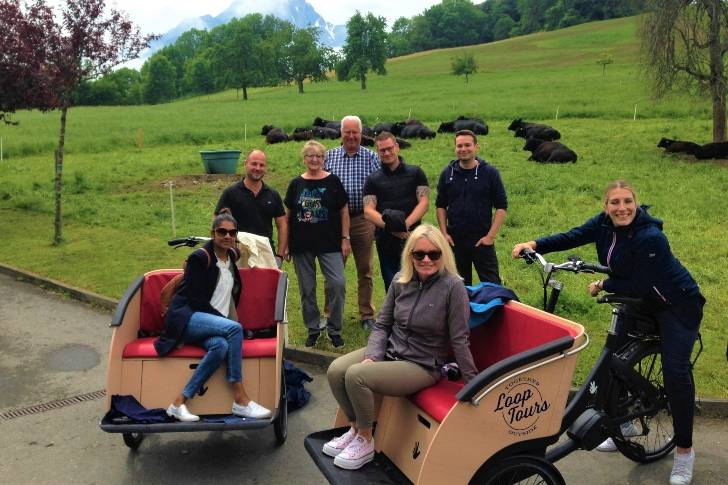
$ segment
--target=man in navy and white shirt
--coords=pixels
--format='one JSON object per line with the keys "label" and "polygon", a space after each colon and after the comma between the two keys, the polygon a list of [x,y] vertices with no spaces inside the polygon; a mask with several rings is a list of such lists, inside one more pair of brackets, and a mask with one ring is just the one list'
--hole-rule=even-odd
{"label": "man in navy and white shirt", "polygon": [[358,116],[345,116],[341,122],[341,136],[342,146],[329,150],[326,154],[325,170],[334,174],[341,180],[349,198],[350,230],[351,247],[357,271],[358,283],[358,304],[362,327],[368,331],[373,327],[375,310],[372,302],[373,286],[372,270],[373,262],[373,253],[374,225],[363,216],[363,187],[368,176],[380,168],[380,161],[375,153],[361,146],[362,122]]}

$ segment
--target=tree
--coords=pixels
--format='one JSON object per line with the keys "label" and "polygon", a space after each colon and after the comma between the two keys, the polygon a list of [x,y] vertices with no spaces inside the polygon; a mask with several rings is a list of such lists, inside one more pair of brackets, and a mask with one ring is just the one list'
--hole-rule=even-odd
{"label": "tree", "polygon": [[405,17],[400,17],[393,23],[391,31],[388,35],[387,39],[388,53],[388,57],[395,57],[407,54],[413,51],[411,40],[411,32],[413,21]]}
{"label": "tree", "polygon": [[725,69],[726,55],[728,51],[728,33],[725,28],[728,23],[728,6],[722,0],[699,0],[688,2],[681,0],[651,0],[647,2],[648,12],[644,17],[640,30],[644,63],[643,68],[650,82],[654,96],[660,98],[670,92],[684,89],[709,93],[712,102],[713,132],[713,142],[726,141],[726,92],[728,80]]}
{"label": "tree", "polygon": [[473,54],[469,52],[466,52],[461,55],[455,57],[452,61],[452,75],[464,75],[466,83],[469,83],[468,76],[477,72],[477,63]]}
{"label": "tree", "polygon": [[600,58],[596,61],[596,63],[602,66],[603,70],[602,75],[603,73],[603,77],[605,76],[606,66],[614,62],[613,57],[609,54],[604,53],[606,54],[602,54]]}
{"label": "tree", "polygon": [[215,81],[211,62],[205,55],[199,55],[186,62],[185,67],[185,73],[183,79],[183,88],[186,93],[201,94],[212,93],[215,89]]}
{"label": "tree", "polygon": [[145,102],[151,104],[163,103],[177,98],[176,73],[174,65],[163,55],[155,54],[149,61],[148,70],[143,89],[143,94]]}
{"label": "tree", "polygon": [[[59,244],[62,238],[62,221],[61,210],[62,174],[67,115],[73,103],[74,93],[86,80],[100,77],[122,62],[136,58],[141,50],[147,47],[152,37],[141,37],[139,30],[122,12],[111,9],[107,15],[104,0],[67,0],[61,8],[61,23],[57,23],[53,16],[51,8],[42,0],[38,0],[23,9],[14,0],[0,0],[0,29],[2,33],[0,51],[3,65],[16,63],[16,73],[21,76],[28,76],[18,90],[17,80],[8,80],[4,75],[0,77],[0,85],[9,87],[15,98],[9,98],[13,105],[3,103],[2,111],[11,111],[22,108],[59,109],[61,114],[58,146],[55,152],[55,196],[54,243]],[[26,65],[27,59],[40,61],[39,65]],[[33,46],[32,42],[40,42],[42,46]],[[29,36],[43,34],[35,38]]]}
{"label": "tree", "polygon": [[304,93],[303,82],[307,79],[314,81],[327,81],[327,72],[333,68],[332,55],[332,49],[318,44],[318,30],[315,26],[308,28],[298,28],[293,30],[290,41],[284,50],[284,54],[286,73],[285,80],[296,81],[300,95]]}
{"label": "tree", "polygon": [[59,34],[50,8],[44,5],[32,5],[23,11],[16,0],[0,0],[0,120],[10,124],[16,124],[10,116],[17,110],[34,108],[46,111],[54,108],[58,102],[56,90],[52,87],[57,77],[57,66],[46,62],[55,56],[58,45],[55,41]]}
{"label": "tree", "polygon": [[365,91],[367,74],[370,70],[381,75],[386,75],[385,67],[387,50],[385,29],[386,21],[384,17],[377,17],[370,13],[365,17],[358,11],[347,21],[347,37],[343,49],[344,59],[337,65],[336,72],[339,80],[348,80],[355,79],[361,81],[361,89]]}

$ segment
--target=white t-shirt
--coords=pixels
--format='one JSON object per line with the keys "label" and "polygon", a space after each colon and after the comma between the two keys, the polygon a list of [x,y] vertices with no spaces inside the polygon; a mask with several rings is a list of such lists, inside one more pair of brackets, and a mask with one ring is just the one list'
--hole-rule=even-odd
{"label": "white t-shirt", "polygon": [[234,285],[234,278],[232,272],[232,261],[229,257],[227,261],[217,260],[217,265],[220,271],[216,287],[211,298],[210,303],[212,307],[219,311],[222,316],[227,317],[229,312],[232,294],[232,289]]}

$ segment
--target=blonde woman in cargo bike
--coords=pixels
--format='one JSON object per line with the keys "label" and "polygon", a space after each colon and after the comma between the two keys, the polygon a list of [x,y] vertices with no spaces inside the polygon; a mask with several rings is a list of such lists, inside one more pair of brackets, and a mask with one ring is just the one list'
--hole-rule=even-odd
{"label": "blonde woman in cargo bike", "polygon": [[242,327],[237,321],[235,312],[241,292],[241,282],[235,262],[240,256],[236,247],[237,235],[237,223],[228,209],[224,207],[214,219],[211,230],[212,239],[202,248],[195,251],[188,258],[183,281],[176,293],[165,316],[165,327],[160,337],[153,343],[159,356],[167,355],[176,346],[188,343],[203,347],[207,352],[182,391],[167,409],[168,415],[184,422],[199,421],[199,416],[191,414],[184,403],[193,397],[227,358],[227,379],[233,387],[234,399],[231,412],[237,416],[251,418],[263,418],[271,416],[271,411],[249,399],[242,382]]}
{"label": "blonde woman in cargo bike", "polygon": [[431,225],[421,225],[411,233],[402,251],[401,270],[394,278],[380,311],[366,347],[335,359],[328,370],[328,379],[333,394],[352,425],[345,434],[326,443],[323,448],[323,453],[334,458],[334,464],[345,469],[357,469],[374,459],[374,446],[372,428],[374,416],[374,393],[393,396],[406,396],[437,383],[441,376],[441,368],[452,351],[466,383],[476,376],[477,372],[469,347],[469,303],[465,287],[456,269],[453,253],[440,231]]}

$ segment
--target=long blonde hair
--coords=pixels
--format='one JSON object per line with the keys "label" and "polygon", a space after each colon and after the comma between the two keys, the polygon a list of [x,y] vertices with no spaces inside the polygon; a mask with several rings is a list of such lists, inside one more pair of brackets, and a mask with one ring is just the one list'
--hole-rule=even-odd
{"label": "long blonde hair", "polygon": [[402,283],[409,283],[413,278],[415,273],[412,252],[418,239],[425,238],[443,253],[439,262],[439,273],[449,273],[458,275],[454,257],[452,250],[440,230],[429,224],[422,224],[411,233],[406,242],[401,255],[401,268],[400,275],[397,282]]}

